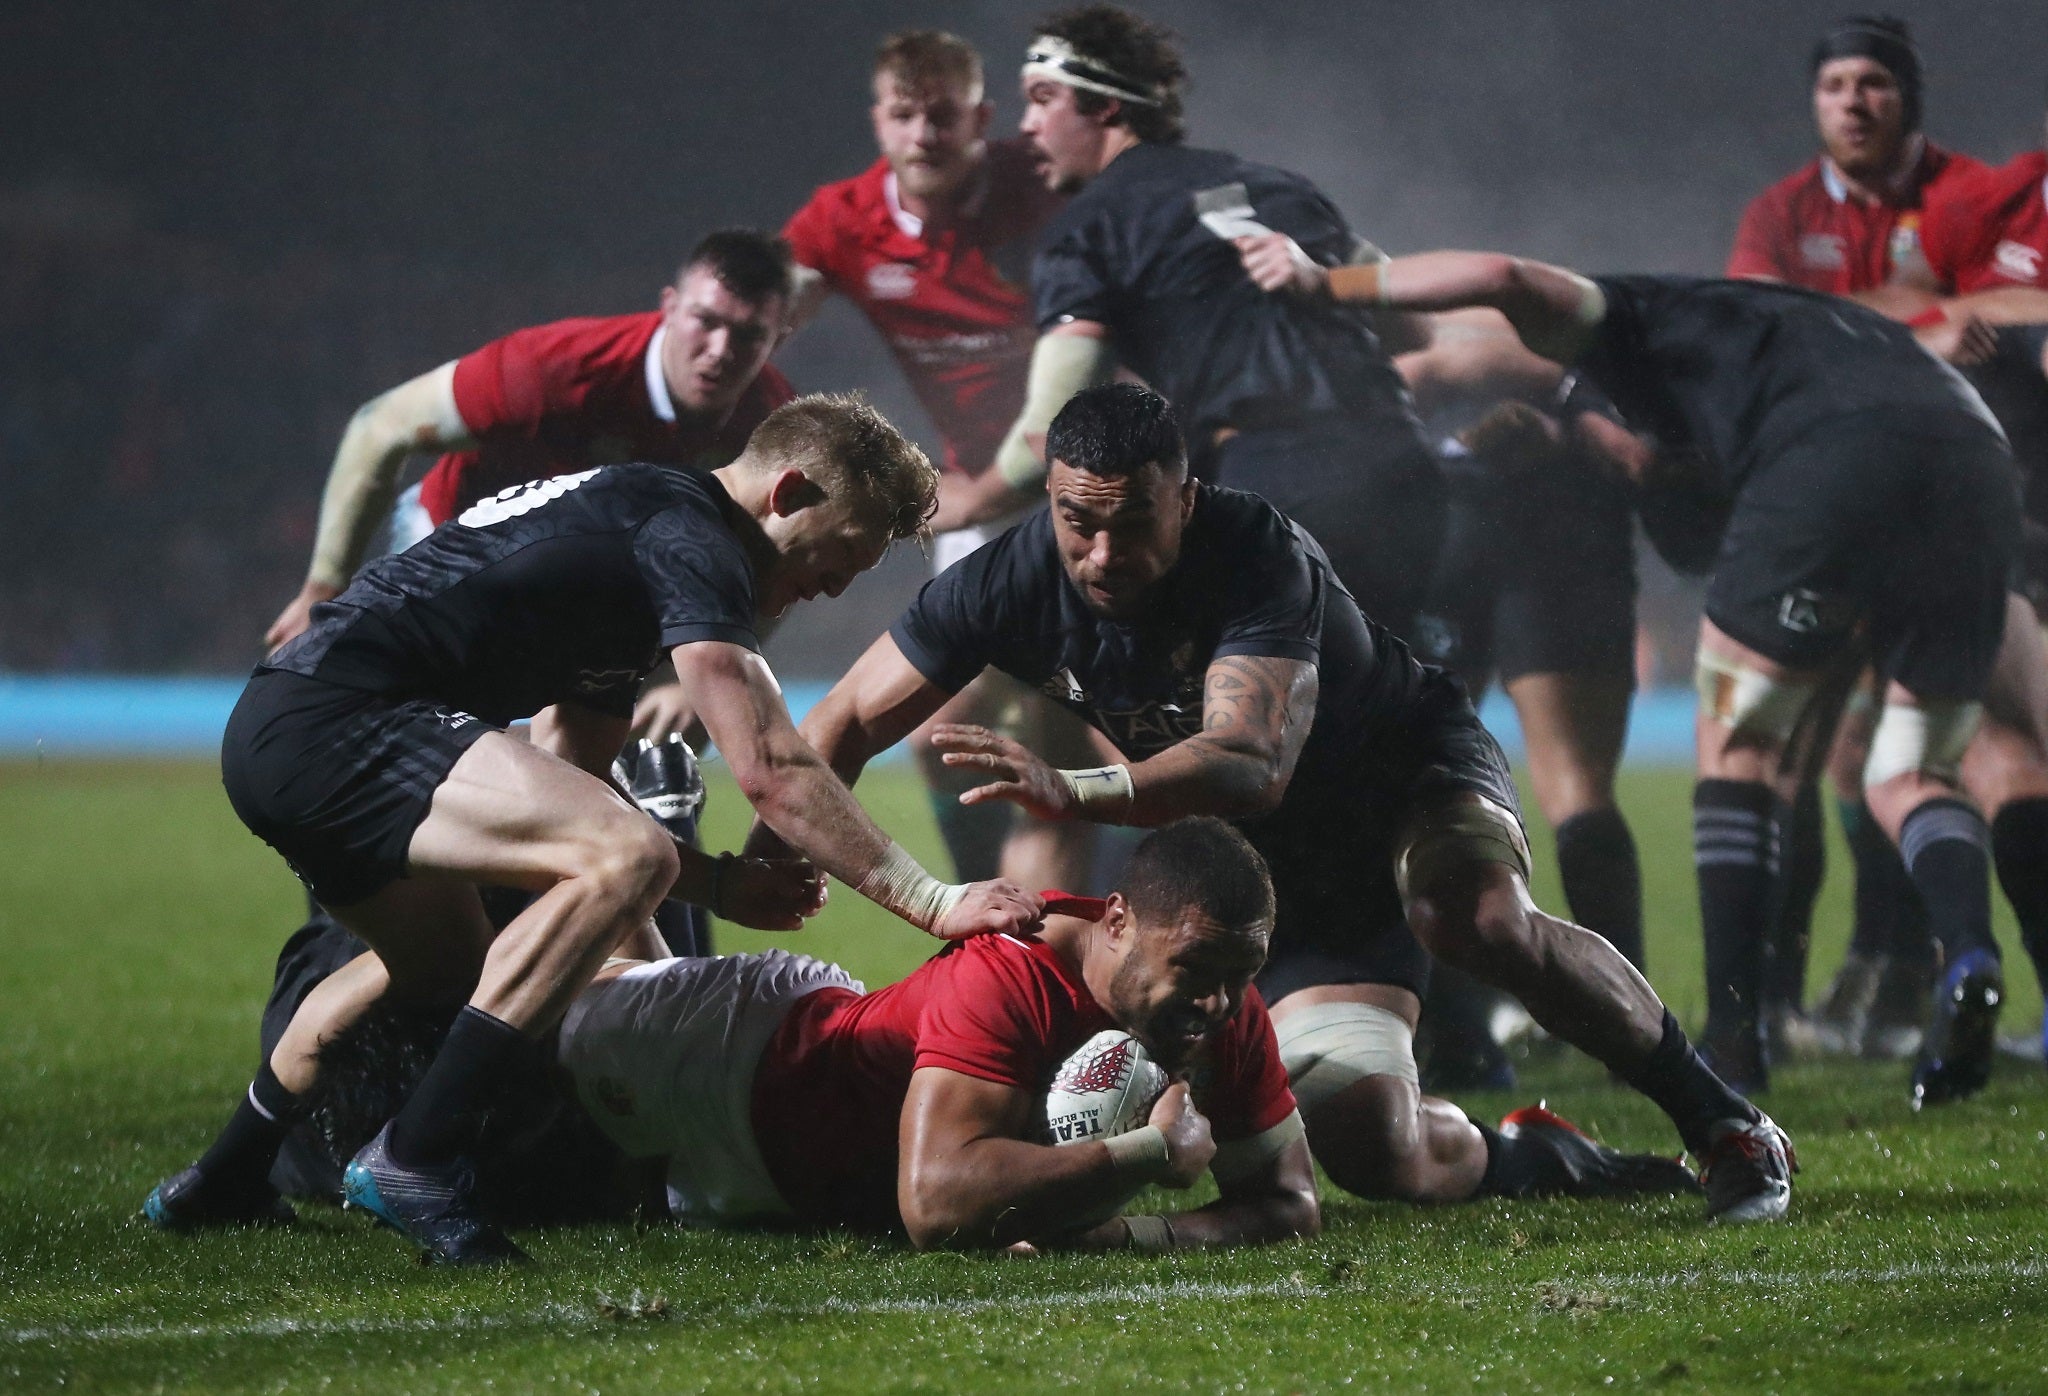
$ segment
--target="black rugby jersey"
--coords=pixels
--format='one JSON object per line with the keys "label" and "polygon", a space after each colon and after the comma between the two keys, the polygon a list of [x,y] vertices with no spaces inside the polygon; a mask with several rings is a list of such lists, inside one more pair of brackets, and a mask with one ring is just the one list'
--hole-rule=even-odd
{"label": "black rugby jersey", "polygon": [[1713,486],[1725,497],[1734,495],[1759,464],[1807,433],[1825,427],[1907,430],[1925,436],[1979,438],[1999,431],[1979,397],[1961,375],[1920,348],[1908,328],[1854,303],[1801,288],[1755,282],[1664,276],[1605,276],[1593,278],[1607,298],[1606,314],[1577,364],[1608,394],[1632,427],[1656,438],[1660,448],[1697,451]]}
{"label": "black rugby jersey", "polygon": [[1246,275],[1232,241],[1202,222],[1196,196],[1209,193],[1209,204],[1228,204],[1234,186],[1261,225],[1288,234],[1321,264],[1340,265],[1352,256],[1355,237],[1340,212],[1303,177],[1221,152],[1143,143],[1120,154],[1058,214],[1043,237],[1031,272],[1036,317],[1041,333],[1070,318],[1106,324],[1121,360],[1172,403],[1194,442],[1226,424],[1245,431],[1332,413],[1382,427],[1404,444],[1423,444],[1405,389],[1370,327],[1370,316],[1358,309],[1263,293]]}
{"label": "black rugby jersey", "polygon": [[1344,839],[1351,830],[1326,812],[1394,791],[1410,778],[1445,722],[1474,721],[1462,688],[1444,672],[1417,663],[1403,643],[1364,617],[1311,537],[1256,496],[1201,485],[1177,564],[1156,585],[1143,616],[1122,622],[1095,615],[1070,583],[1058,558],[1050,511],[1041,511],[927,583],[890,633],[909,662],[933,684],[955,693],[990,665],[1037,689],[1103,732],[1131,759],[1146,759],[1201,731],[1205,672],[1213,659],[1238,655],[1304,660],[1318,665],[1319,695],[1312,727],[1279,811],[1244,825],[1256,838],[1286,830]]}
{"label": "black rugby jersey", "polygon": [[479,502],[406,552],[372,561],[339,597],[314,609],[310,628],[261,665],[348,688],[409,697],[430,697],[500,725],[564,700],[620,717],[630,713],[640,682],[669,648],[696,641],[727,641],[758,651],[754,569],[735,526],[740,513],[716,478],[651,464],[628,464],[530,482]]}

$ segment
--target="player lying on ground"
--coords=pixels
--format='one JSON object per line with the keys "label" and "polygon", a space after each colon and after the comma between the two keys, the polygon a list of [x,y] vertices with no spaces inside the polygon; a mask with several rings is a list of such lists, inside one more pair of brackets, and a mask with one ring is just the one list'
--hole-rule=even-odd
{"label": "player lying on ground", "polygon": [[[600,1130],[625,1157],[659,1160],[675,1215],[700,1224],[783,1221],[905,1231],[918,1246],[1042,1245],[1143,1248],[1259,1243],[1315,1233],[1319,1224],[1310,1160],[1263,1000],[1249,982],[1262,960],[1275,906],[1263,863],[1242,837],[1221,821],[1193,819],[1151,833],[1133,854],[1120,892],[1104,901],[1049,896],[1046,923],[1035,937],[982,936],[944,951],[901,983],[867,995],[837,967],[785,953],[608,966],[567,1012],[555,1056],[578,1108],[551,1128],[546,1149],[589,1160],[588,1133]],[[1502,1145],[1530,1194],[1565,1190],[1590,1171],[1629,1171],[1637,1191],[1682,1191],[1693,1181],[1672,1159],[1619,1160],[1543,1110],[1524,1110],[1504,1124]],[[1155,1070],[1097,1035],[1116,1028],[1133,1035],[1146,1059],[1183,1084],[1133,1107],[1133,1131],[1109,1138],[1083,1124],[1124,1088],[1122,1072]],[[560,1214],[567,1200],[519,1183],[522,1169],[560,1180],[566,1171],[528,1145],[513,1159],[484,1159],[486,1174],[509,1205]],[[1115,1216],[1145,1184],[1184,1187],[1208,1170],[1219,1181],[1218,1202],[1171,1216]],[[349,1142],[375,1128],[382,1114],[359,1082],[332,1079],[338,1108],[313,1111],[331,1138]],[[588,1172],[610,1195],[583,1203],[616,1215],[632,1205],[624,1171],[594,1158]],[[369,958],[340,972],[379,975]],[[347,1035],[322,1051],[356,1054]],[[1062,1090],[1066,1111],[1046,1115]]]}
{"label": "player lying on ground", "polygon": [[[261,664],[226,726],[223,779],[239,817],[287,859],[318,901],[378,953],[399,993],[424,997],[458,988],[470,1001],[414,1097],[350,1168],[351,1199],[389,1219],[439,1259],[463,1263],[518,1257],[468,1201],[464,1164],[496,1089],[610,953],[642,935],[655,904],[672,893],[762,928],[795,928],[823,902],[822,884],[808,864],[710,859],[677,845],[606,780],[641,680],[666,651],[747,798],[795,850],[922,929],[945,938],[1032,924],[1038,901],[1006,883],[948,886],[929,876],[873,822],[796,733],[756,641],[755,620],[821,594],[837,596],[897,538],[917,535],[934,504],[935,474],[923,455],[866,405],[819,396],[786,404],[758,428],[739,460],[710,475],[636,463],[540,481],[481,502],[408,552],[374,562],[341,597],[316,609],[313,627]],[[264,1175],[313,1070],[309,1043],[332,1033],[369,1003],[330,983],[301,1005],[297,1047],[267,1061],[222,1137],[199,1164],[153,1191],[144,1210],[164,1225],[247,1218],[275,1209]],[[478,885],[512,885],[539,895],[495,936],[478,900]],[[535,718],[531,745],[500,730],[527,715]]]}
{"label": "player lying on ground", "polygon": [[1789,1199],[1789,1150],[1781,1131],[1708,1071],[1643,978],[1602,938],[1538,912],[1527,896],[1527,852],[1507,764],[1454,679],[1415,662],[1402,643],[1363,617],[1313,540],[1258,498],[1191,481],[1181,435],[1164,400],[1135,385],[1104,385],[1075,395],[1048,434],[1050,508],[941,575],[807,717],[803,732],[846,780],[991,664],[1047,693],[1104,731],[1128,760],[1099,770],[1061,771],[1013,742],[977,728],[941,730],[951,760],[989,779],[969,800],[1011,799],[1044,816],[1149,826],[1200,813],[1237,821],[1270,864],[1279,901],[1272,953],[1260,976],[1316,1158],[1340,1186],[1367,1196],[1444,1201],[1515,1188],[1511,1156],[1452,1104],[1420,1096],[1411,1041],[1431,954],[1518,996],[1545,1027],[1608,1065],[1664,1107],[1705,1169],[1711,1214],[1739,1221],[1782,1216]]}
{"label": "player lying on ground", "polygon": [[[871,122],[881,156],[863,174],[819,188],[783,229],[796,261],[792,324],[803,325],[832,293],[847,297],[880,335],[945,442],[931,555],[935,573],[988,540],[1002,523],[966,524],[974,502],[1003,484],[994,467],[996,450],[1022,406],[1034,333],[1026,284],[1032,240],[1062,201],[1039,181],[1025,142],[987,140],[994,105],[985,99],[982,62],[972,45],[952,34],[917,29],[888,36],[875,58]],[[956,799],[965,788],[921,732],[910,744],[958,875],[969,879],[1002,875],[1025,886],[1088,887],[1094,832],[1085,826],[1034,822],[1005,807],[967,807]],[[1010,731],[1063,744],[1074,764],[1091,764],[1085,731],[1041,698],[995,678],[970,688],[934,720],[997,724],[1014,711]]]}
{"label": "player lying on ground", "polygon": [[2048,702],[2025,677],[2043,672],[2042,636],[2013,586],[2018,578],[2019,498],[2010,450],[1980,398],[1959,376],[1924,352],[1906,329],[1858,306],[1787,287],[1655,277],[1585,278],[1559,268],[1492,254],[1432,253],[1358,270],[1305,271],[1271,239],[1245,242],[1246,267],[1263,286],[1425,309],[1487,304],[1505,313],[1533,351],[1582,366],[1636,427],[1656,438],[1664,470],[1728,517],[1707,593],[1700,648],[1701,703],[1695,841],[1707,942],[1712,1044],[1735,1072],[1761,1079],[1755,948],[1767,922],[1774,878],[1767,835],[1774,786],[1788,796],[1804,759],[1825,748],[1836,694],[1869,656],[1888,684],[1863,783],[1872,813],[1902,853],[1945,957],[1929,1031],[1911,1080],[1915,1105],[1971,1095],[1987,1079],[2003,990],[1998,948],[1990,933],[1987,827],[1959,784],[1972,741],[2023,744],[2048,758]]}

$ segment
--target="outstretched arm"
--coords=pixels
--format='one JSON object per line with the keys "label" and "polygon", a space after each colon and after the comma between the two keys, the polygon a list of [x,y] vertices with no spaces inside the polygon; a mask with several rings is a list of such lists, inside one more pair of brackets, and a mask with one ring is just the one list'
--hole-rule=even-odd
{"label": "outstretched arm", "polygon": [[1276,239],[1286,240],[1284,233],[1239,239],[1239,249],[1248,274],[1264,289],[1327,297],[1373,307],[1436,312],[1483,305],[1502,312],[1531,351],[1558,362],[1568,362],[1586,347],[1591,331],[1605,315],[1605,298],[1593,282],[1564,268],[1502,254],[1446,251],[1399,257],[1382,262],[1327,269],[1294,260]]}
{"label": "outstretched arm", "polygon": [[1219,1199],[1201,1208],[1169,1215],[1121,1216],[1077,1236],[1034,1243],[1038,1249],[1127,1249],[1158,1250],[1267,1244],[1319,1234],[1321,1218],[1313,1165],[1299,1113],[1293,1113],[1271,1130],[1253,1139],[1220,1144],[1210,1168],[1219,1185]]}
{"label": "outstretched arm", "polygon": [[470,432],[455,405],[453,361],[388,391],[360,407],[347,425],[330,470],[321,504],[312,559],[303,589],[276,619],[264,637],[267,648],[276,648],[305,630],[311,606],[340,594],[358,567],[379,522],[390,512],[402,463],[414,451],[442,451],[470,445]]}
{"label": "outstretched arm", "polygon": [[1202,730],[1145,761],[1088,771],[1065,771],[1054,768],[1011,739],[975,726],[947,725],[935,729],[933,743],[946,751],[945,763],[987,772],[996,779],[961,796],[963,804],[1008,799],[1041,819],[1078,818],[1151,827],[1196,814],[1232,818],[1270,812],[1284,796],[1312,722],[1319,689],[1317,666],[1306,661],[1262,656],[1225,656],[1212,661],[1206,673]]}
{"label": "outstretched arm", "polygon": [[701,719],[756,814],[795,851],[879,904],[934,935],[949,939],[989,931],[1022,932],[1037,921],[1039,900],[1004,881],[954,886],[935,880],[871,820],[842,781],[796,730],[766,662],[746,647],[726,642],[704,641],[678,646],[672,653],[678,677],[696,701]]}

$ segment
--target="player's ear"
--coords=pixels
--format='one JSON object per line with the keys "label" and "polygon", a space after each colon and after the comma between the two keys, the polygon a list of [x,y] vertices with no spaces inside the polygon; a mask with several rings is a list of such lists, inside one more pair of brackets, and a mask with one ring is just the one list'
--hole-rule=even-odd
{"label": "player's ear", "polygon": [[680,293],[678,288],[674,283],[662,287],[659,298],[659,307],[664,317],[673,316],[680,299]]}
{"label": "player's ear", "polygon": [[1111,892],[1105,900],[1104,926],[1111,946],[1119,946],[1133,934],[1135,926],[1128,903],[1120,892]]}
{"label": "player's ear", "polygon": [[789,517],[812,505],[822,502],[826,497],[826,492],[800,469],[791,467],[779,471],[769,490],[768,501],[772,514],[778,517]]}

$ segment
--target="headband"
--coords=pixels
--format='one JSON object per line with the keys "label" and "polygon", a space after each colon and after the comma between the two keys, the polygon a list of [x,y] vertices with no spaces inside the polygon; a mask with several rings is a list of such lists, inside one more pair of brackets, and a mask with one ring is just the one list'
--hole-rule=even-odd
{"label": "headband", "polygon": [[1022,71],[1024,78],[1043,78],[1075,88],[1146,106],[1161,106],[1163,100],[1155,87],[1124,76],[1106,65],[1085,57],[1068,40],[1042,34],[1031,41]]}

